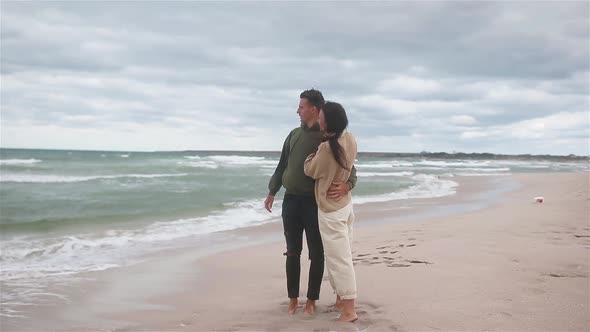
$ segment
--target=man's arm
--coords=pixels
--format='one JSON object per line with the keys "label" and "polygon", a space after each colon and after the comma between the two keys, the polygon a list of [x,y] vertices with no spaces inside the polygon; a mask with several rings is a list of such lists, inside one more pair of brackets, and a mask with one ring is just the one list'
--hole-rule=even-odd
{"label": "man's arm", "polygon": [[279,162],[269,182],[268,186],[269,192],[264,202],[265,208],[271,213],[273,203],[274,201],[274,197],[280,189],[282,185],[282,179],[283,173],[286,168],[288,160],[289,150],[289,143],[291,135],[290,133],[286,139],[284,143]]}
{"label": "man's arm", "polygon": [[350,176],[346,183],[342,183],[338,182],[332,184],[327,192],[327,196],[329,199],[333,199],[337,201],[348,194],[348,192],[354,188],[357,182],[356,168],[353,165]]}
{"label": "man's arm", "polygon": [[353,164],[351,171],[351,173],[347,182],[350,186],[350,189],[348,190],[352,190],[356,185],[357,181],[357,171],[354,165]]}

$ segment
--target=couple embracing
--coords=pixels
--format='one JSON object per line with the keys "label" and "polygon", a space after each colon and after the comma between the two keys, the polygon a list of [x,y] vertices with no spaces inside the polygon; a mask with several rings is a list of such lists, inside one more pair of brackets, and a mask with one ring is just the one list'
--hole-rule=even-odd
{"label": "couple embracing", "polygon": [[325,263],[330,283],[337,295],[335,306],[341,313],[338,321],[353,322],[358,319],[355,308],[355,300],[357,296],[355,275],[352,258],[352,225],[355,219],[350,192],[357,182],[356,171],[353,165],[357,154],[357,146],[354,138],[346,129],[348,121],[344,108],[337,102],[324,101],[321,91],[311,89],[301,93],[297,113],[300,117],[301,125],[290,132],[284,143],[279,163],[269,183],[269,193],[264,203],[267,210],[271,211],[275,196],[282,186],[286,189],[282,206],[282,218],[287,250],[285,254],[286,262],[287,290],[290,299],[288,314],[295,314],[298,304],[300,277],[300,259],[305,231],[310,262],[309,279],[305,313],[311,315],[315,313],[316,302],[319,298]]}

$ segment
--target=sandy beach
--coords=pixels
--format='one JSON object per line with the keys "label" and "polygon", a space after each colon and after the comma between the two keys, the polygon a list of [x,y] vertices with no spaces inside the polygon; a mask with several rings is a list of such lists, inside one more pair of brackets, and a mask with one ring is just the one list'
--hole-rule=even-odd
{"label": "sandy beach", "polygon": [[[558,1],[143,1],[0,1],[0,332],[411,331],[590,332],[590,0]],[[337,303],[333,283],[344,300],[356,297],[355,314],[349,302]]]}
{"label": "sandy beach", "polygon": [[[354,245],[354,258],[359,289],[358,307],[359,321],[354,324],[339,324],[334,322],[338,314],[332,306],[335,297],[325,276],[316,316],[310,317],[302,314],[307,281],[308,262],[302,258],[302,295],[298,312],[291,318],[286,313],[287,302],[284,270],[283,244],[280,224],[276,223],[234,232],[237,238],[252,239],[253,245],[205,255],[186,252],[163,255],[159,264],[129,268],[118,272],[103,272],[102,282],[86,289],[57,316],[51,318],[68,324],[55,324],[59,331],[102,330],[131,331],[333,331],[433,331],[466,330],[527,331],[590,331],[590,241],[588,172],[573,173],[521,174],[496,180],[491,178],[460,178],[457,194],[441,198],[418,200],[409,205],[403,201],[358,206]],[[146,295],[141,302],[120,300],[125,293]],[[545,196],[544,203],[534,203],[534,196]],[[496,182],[494,190],[488,187]]]}

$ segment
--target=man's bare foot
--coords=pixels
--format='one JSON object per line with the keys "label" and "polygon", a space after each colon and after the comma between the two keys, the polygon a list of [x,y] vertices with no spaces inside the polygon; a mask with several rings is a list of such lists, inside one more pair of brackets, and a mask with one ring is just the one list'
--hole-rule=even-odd
{"label": "man's bare foot", "polygon": [[290,298],[290,301],[288,309],[288,314],[290,315],[294,315],[298,305],[298,299],[296,298]]}
{"label": "man's bare foot", "polygon": [[337,321],[340,322],[348,322],[352,323],[358,320],[358,316],[355,314],[343,314],[345,313],[341,314]]}
{"label": "man's bare foot", "polygon": [[308,299],[306,303],[304,312],[308,315],[314,315],[316,306],[315,304],[315,300],[310,300]]}

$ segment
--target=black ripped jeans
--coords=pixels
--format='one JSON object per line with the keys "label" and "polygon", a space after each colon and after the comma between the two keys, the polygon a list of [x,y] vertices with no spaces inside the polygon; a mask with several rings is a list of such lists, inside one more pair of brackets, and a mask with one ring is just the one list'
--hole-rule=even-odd
{"label": "black ripped jeans", "polygon": [[320,289],[324,271],[324,255],[322,242],[318,224],[318,207],[314,196],[302,196],[289,194],[285,194],[282,206],[282,213],[284,232],[287,246],[286,259],[286,265],[287,287],[289,298],[299,298],[300,270],[300,256],[302,251],[303,239],[303,232],[305,231],[309,253],[310,265],[307,298],[311,300],[319,300]]}

